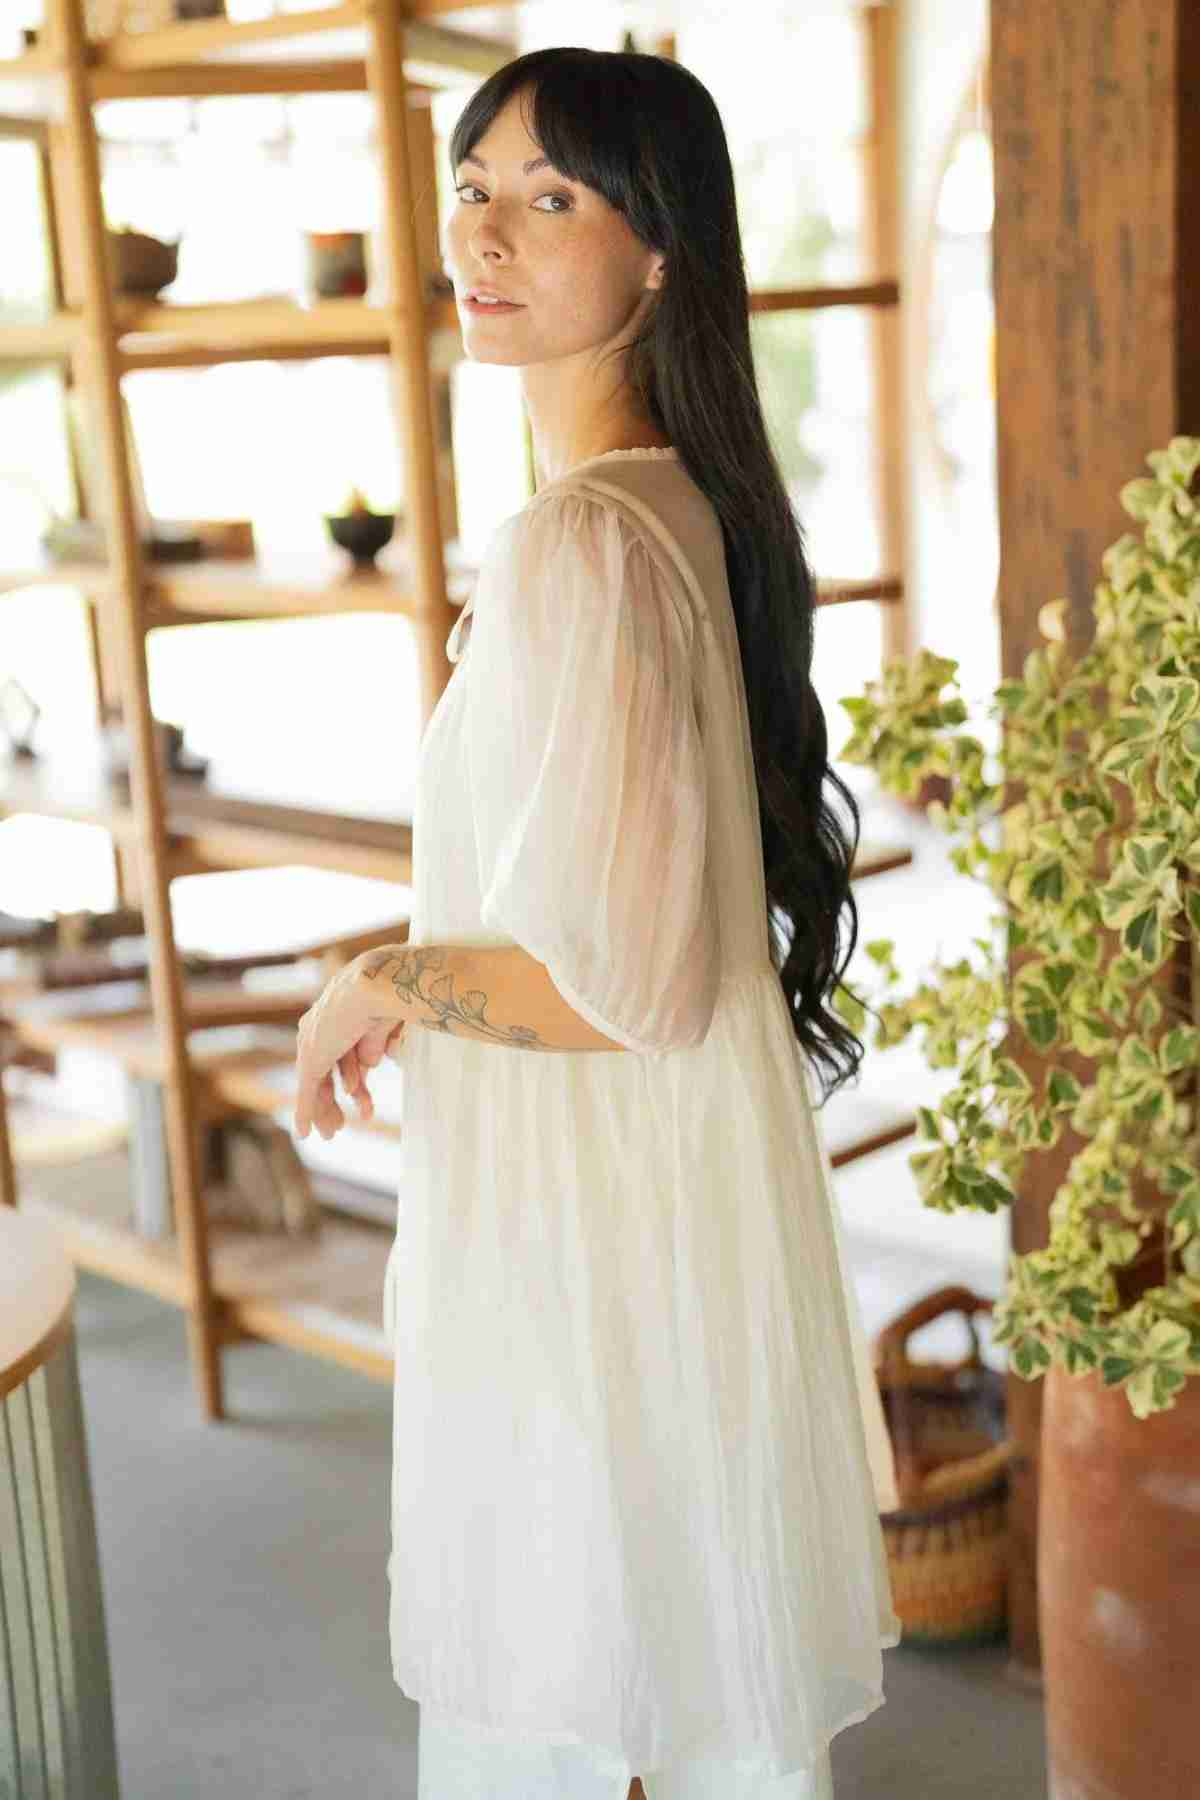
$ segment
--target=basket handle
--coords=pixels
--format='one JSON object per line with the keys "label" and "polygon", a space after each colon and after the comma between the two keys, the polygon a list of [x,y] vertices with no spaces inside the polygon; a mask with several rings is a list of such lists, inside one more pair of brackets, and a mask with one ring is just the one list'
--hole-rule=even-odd
{"label": "basket handle", "polygon": [[1006,1438],[977,1454],[944,1464],[922,1477],[909,1501],[929,1502],[950,1500],[979,1492],[1001,1471],[1009,1468],[1016,1450],[1015,1440]]}
{"label": "basket handle", "polygon": [[964,1286],[952,1284],[932,1291],[920,1298],[877,1334],[872,1348],[876,1368],[907,1360],[907,1339],[924,1325],[948,1312],[958,1311],[962,1313],[970,1335],[972,1348],[960,1367],[981,1365],[980,1341],[973,1315],[977,1312],[992,1312],[994,1301]]}

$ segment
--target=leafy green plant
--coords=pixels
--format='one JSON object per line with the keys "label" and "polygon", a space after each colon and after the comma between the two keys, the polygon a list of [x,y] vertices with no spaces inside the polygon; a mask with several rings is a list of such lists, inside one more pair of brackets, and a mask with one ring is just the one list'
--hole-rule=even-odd
{"label": "leafy green plant", "polygon": [[[887,1048],[923,1028],[922,1052],[931,1068],[957,1070],[957,1081],[936,1106],[918,1109],[920,1149],[909,1158],[924,1205],[946,1211],[1010,1204],[1028,1155],[1059,1143],[1065,1123],[1084,1140],[1051,1201],[1047,1246],[1009,1259],[1005,1288],[993,1311],[993,1340],[1008,1343],[1011,1368],[1034,1380],[1055,1362],[1071,1373],[1098,1372],[1105,1386],[1122,1386],[1136,1417],[1170,1407],[1188,1376],[1200,1373],[1200,1138],[1197,1102],[1200,1025],[1200,502],[1190,491],[1200,460],[1200,438],[1178,437],[1146,459],[1154,475],[1126,483],[1120,503],[1144,530],[1126,533],[1103,554],[1091,644],[1075,658],[1065,642],[1066,599],[1052,600],[1038,615],[1044,643],[1027,657],[1021,678],[1001,681],[985,713],[1001,722],[1001,749],[990,753],[969,724],[953,661],[927,651],[893,662],[858,696],[841,700],[854,729],[840,756],[873,769],[889,792],[916,797],[927,777],[946,777],[951,799],[930,803],[926,814],[953,837],[952,864],[966,877],[984,881],[1002,903],[991,936],[971,940],[979,955],[940,965],[901,998],[892,939],[865,945],[879,982],[870,996],[843,987],[834,998],[840,1015],[875,1048]],[[1160,1232],[1164,1280],[1125,1304],[1116,1278]],[[1035,1080],[1010,1052],[1016,1033],[1028,1042]]]}

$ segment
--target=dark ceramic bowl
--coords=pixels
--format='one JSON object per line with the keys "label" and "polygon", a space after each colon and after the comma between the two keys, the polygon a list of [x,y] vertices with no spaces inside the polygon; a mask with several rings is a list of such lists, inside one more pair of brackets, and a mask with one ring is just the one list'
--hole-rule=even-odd
{"label": "dark ceramic bowl", "polygon": [[122,293],[153,297],[177,278],[181,238],[171,242],[133,231],[109,231],[107,235],[110,262],[117,290]]}
{"label": "dark ceramic bowl", "polygon": [[395,515],[390,513],[359,512],[343,515],[325,515],[326,525],[332,540],[338,545],[349,552],[356,562],[370,563],[376,555],[392,538],[395,526]]}

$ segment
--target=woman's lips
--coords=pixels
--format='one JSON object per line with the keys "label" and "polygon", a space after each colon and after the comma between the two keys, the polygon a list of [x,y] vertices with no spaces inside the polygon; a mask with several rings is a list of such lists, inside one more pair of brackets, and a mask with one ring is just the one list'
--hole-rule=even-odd
{"label": "woman's lips", "polygon": [[482,302],[469,297],[461,302],[467,310],[480,315],[490,313],[499,314],[523,309],[518,304],[506,302]]}

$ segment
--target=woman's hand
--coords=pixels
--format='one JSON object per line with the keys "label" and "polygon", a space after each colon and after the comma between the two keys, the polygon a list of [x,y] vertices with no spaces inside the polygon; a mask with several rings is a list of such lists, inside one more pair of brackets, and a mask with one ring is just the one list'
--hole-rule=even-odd
{"label": "woman's hand", "polygon": [[367,1071],[376,1066],[384,1055],[399,1065],[401,1061],[399,1051],[407,1021],[386,1023],[367,1033],[338,1064],[348,1092],[354,1092],[364,1118],[373,1118],[374,1106],[365,1081]]}
{"label": "woman's hand", "polygon": [[393,1018],[381,1020],[369,1010],[378,999],[360,979],[356,958],[335,974],[299,1022],[297,1052],[298,1089],[293,1121],[299,1138],[306,1138],[314,1122],[323,1139],[330,1140],[345,1123],[345,1116],[335,1097],[333,1071],[339,1068],[346,1092],[355,1098],[363,1120],[372,1118],[375,1109],[365,1081],[366,1072],[398,1046],[407,1022]]}

